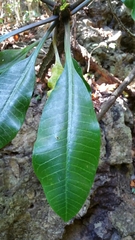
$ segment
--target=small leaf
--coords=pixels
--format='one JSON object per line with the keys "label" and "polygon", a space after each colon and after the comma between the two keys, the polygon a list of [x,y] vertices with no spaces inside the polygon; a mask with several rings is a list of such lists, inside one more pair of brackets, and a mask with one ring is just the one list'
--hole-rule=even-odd
{"label": "small leaf", "polygon": [[57,37],[56,38],[57,34],[57,27],[53,32],[53,39],[52,41],[54,50],[55,58],[55,63],[52,69],[52,73],[51,77],[48,81],[48,87],[52,89],[53,90],[51,90],[47,92],[47,93],[48,98],[55,87],[57,81],[61,74],[63,70],[63,67],[61,63],[60,58],[57,47],[56,39]]}
{"label": "small leaf", "polygon": [[65,9],[69,7],[70,4],[68,2],[67,4],[65,0],[62,5],[60,7],[60,11],[64,11]]}
{"label": "small leaf", "polygon": [[50,94],[52,91],[55,87],[57,81],[61,74],[63,70],[63,67],[60,62],[56,62],[52,68],[52,74],[49,80],[48,81],[48,86],[51,90],[52,88],[52,90],[48,91],[48,96],[50,96]]}

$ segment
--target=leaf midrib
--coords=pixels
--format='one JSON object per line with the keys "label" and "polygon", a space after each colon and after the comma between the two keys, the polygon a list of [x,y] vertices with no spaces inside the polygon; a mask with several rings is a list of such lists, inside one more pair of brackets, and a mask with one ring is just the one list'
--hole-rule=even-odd
{"label": "leaf midrib", "polygon": [[71,141],[70,143],[71,136],[72,132],[71,134],[72,119],[73,103],[73,66],[71,58],[68,62],[67,60],[67,66],[66,64],[67,69],[68,83],[68,113],[67,130],[67,149],[66,153],[67,151],[66,166],[66,175],[65,192],[66,209],[66,220],[68,217],[67,218],[68,212],[68,208],[67,204],[68,200],[67,201],[68,197],[68,190],[67,192],[68,186],[67,188],[68,183],[69,175],[68,177],[69,172],[68,170],[70,162],[70,149]]}

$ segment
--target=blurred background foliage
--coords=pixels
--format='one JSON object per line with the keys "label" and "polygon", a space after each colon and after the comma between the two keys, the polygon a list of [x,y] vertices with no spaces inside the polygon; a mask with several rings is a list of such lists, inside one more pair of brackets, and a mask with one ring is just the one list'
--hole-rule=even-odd
{"label": "blurred background foliage", "polygon": [[0,24],[7,24],[7,23],[15,25],[21,25],[25,23],[33,21],[34,19],[39,17],[43,14],[49,15],[49,10],[46,5],[39,0],[0,0]]}

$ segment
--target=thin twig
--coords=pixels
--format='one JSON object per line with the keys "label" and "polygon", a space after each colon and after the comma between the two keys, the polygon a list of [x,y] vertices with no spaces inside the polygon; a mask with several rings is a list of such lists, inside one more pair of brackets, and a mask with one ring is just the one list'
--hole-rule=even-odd
{"label": "thin twig", "polygon": [[97,114],[97,118],[99,122],[105,114],[114,103],[118,97],[125,89],[134,79],[135,77],[135,66],[132,71],[129,74],[119,86],[112,94],[108,100],[109,101],[104,102],[101,107],[101,111]]}
{"label": "thin twig", "polygon": [[108,0],[108,4],[110,8],[113,15],[118,23],[122,28],[122,29],[128,33],[131,37],[135,37],[135,33],[134,35],[130,30],[125,27],[125,26],[118,17],[114,10],[114,9],[110,0]]}

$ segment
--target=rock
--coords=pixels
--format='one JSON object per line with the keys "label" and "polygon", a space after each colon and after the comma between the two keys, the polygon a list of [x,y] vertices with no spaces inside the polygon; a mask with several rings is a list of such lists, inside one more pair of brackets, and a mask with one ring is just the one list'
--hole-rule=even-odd
{"label": "rock", "polygon": [[[65,240],[98,240],[102,239],[107,240],[120,240],[124,237],[133,234],[135,235],[135,214],[134,210],[135,202],[135,196],[131,193],[130,184],[130,179],[133,172],[132,158],[131,154],[132,142],[131,129],[124,123],[126,118],[126,124],[133,125],[133,117],[130,111],[127,106],[120,97],[116,102],[106,114],[101,122],[102,136],[102,144],[100,160],[99,167],[96,175],[94,184],[91,190],[90,201],[90,205],[86,214],[80,220],[76,220],[72,225],[65,228],[65,233],[62,239]],[[129,112],[129,116],[128,118],[127,112]],[[125,119],[125,114],[127,115]]]}
{"label": "rock", "polygon": [[[107,112],[105,117],[102,122],[101,126],[103,130],[104,131],[106,144],[105,143],[106,149],[106,151],[105,156],[110,165],[119,165],[124,163],[129,164],[133,163],[132,162],[132,156],[131,152],[132,146],[132,140],[131,131],[129,127],[125,125],[126,108],[122,99],[119,98],[111,109]],[[133,122],[133,116],[130,111],[129,112],[132,117],[132,124]],[[124,152],[123,150],[123,146],[126,146]],[[130,118],[126,120],[128,123]],[[105,159],[104,157],[103,162]],[[126,140],[128,139],[129,141]]]}
{"label": "rock", "polygon": [[[108,3],[103,0],[99,1],[93,2],[90,6],[85,9],[86,14],[82,17],[78,14],[77,23],[77,39],[80,44],[87,49],[89,53],[93,56],[100,65],[122,81],[134,67],[134,58],[135,40],[130,34],[126,34],[122,31],[123,27],[119,25],[118,21],[114,18],[109,6],[108,7]],[[119,1],[115,1],[115,3],[113,2],[113,6],[114,11],[120,20],[124,24],[128,31],[132,27],[132,33],[134,32],[135,24],[132,18],[127,14],[126,7]]]}
{"label": "rock", "polygon": [[124,124],[126,118],[126,124],[132,125],[133,121],[131,112],[125,105],[123,100],[119,98],[115,105],[109,110],[101,121],[102,137],[102,144],[100,161],[99,166],[93,187],[91,190],[91,194],[87,199],[85,204],[78,214],[75,219],[69,222],[65,229],[66,224],[57,216],[49,206],[47,202],[41,186],[33,172],[31,161],[31,157],[33,145],[36,138],[38,123],[45,100],[44,97],[41,102],[32,101],[27,114],[26,119],[20,131],[11,143],[0,151],[0,211],[1,215],[0,224],[0,239],[7,240],[38,240],[44,240],[45,238],[49,240],[56,240],[61,239],[66,240],[81,239],[86,240],[90,239],[95,240],[101,239],[112,240],[118,240],[131,234],[135,234],[134,226],[135,224],[135,213],[134,209],[135,199],[130,190],[130,177],[133,173],[131,152],[132,142],[131,129]]}
{"label": "rock", "polygon": [[64,230],[65,225],[61,219],[55,214],[49,206],[47,202],[41,186],[34,173],[33,172],[31,160],[31,155],[33,146],[36,136],[37,127],[44,101],[40,104],[36,104],[29,108],[25,122],[14,140],[6,147],[0,151],[0,195],[0,211],[1,215],[0,222],[0,239],[5,240],[44,240],[45,238],[49,240],[56,240],[62,237]]}
{"label": "rock", "polygon": [[135,196],[134,198],[131,194],[130,200],[128,195],[127,197],[127,194],[124,194],[123,197],[124,197],[123,201],[114,211],[109,213],[109,217],[114,227],[118,230],[122,237],[127,237],[125,236],[132,235],[134,232],[135,234],[135,208],[134,210],[135,202]]}
{"label": "rock", "polygon": [[134,239],[130,236],[129,236],[122,238],[122,240],[132,240]]}
{"label": "rock", "polygon": [[121,240],[121,237],[115,232],[114,232],[111,237],[111,240]]}

